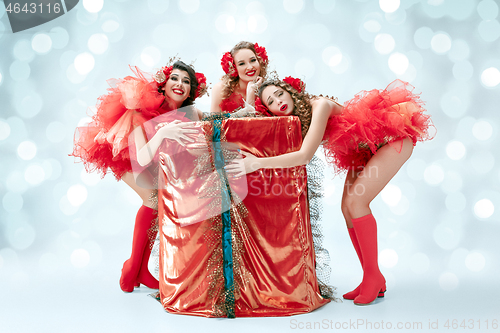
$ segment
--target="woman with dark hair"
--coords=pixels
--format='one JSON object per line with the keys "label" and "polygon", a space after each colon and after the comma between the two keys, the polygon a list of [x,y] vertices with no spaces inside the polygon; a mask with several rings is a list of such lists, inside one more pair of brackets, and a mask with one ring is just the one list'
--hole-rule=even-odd
{"label": "woman with dark hair", "polygon": [[[206,92],[206,78],[202,73],[195,73],[193,68],[180,61],[176,61],[173,65],[164,67],[153,76],[141,71],[137,67],[131,68],[135,75],[113,81],[112,87],[108,89],[108,93],[100,97],[96,112],[90,124],[76,129],[74,150],[71,155],[77,157],[84,162],[87,172],[96,170],[104,176],[110,169],[117,180],[121,180],[133,189],[141,198],[143,203],[136,216],[131,257],[124,263],[120,280],[120,286],[123,291],[130,292],[141,283],[150,288],[158,289],[158,281],[149,273],[148,264],[152,242],[152,237],[157,225],[157,209],[154,167],[151,173],[147,168],[155,158],[156,152],[165,139],[175,141],[182,145],[194,141],[188,136],[198,132],[193,125],[185,120],[198,120],[202,113],[192,106],[195,99]],[[150,120],[161,115],[168,115],[168,120],[158,125],[153,136],[147,139],[146,133],[151,133],[145,129]],[[181,113],[176,111],[185,106]]]}
{"label": "woman with dark hair", "polygon": [[242,176],[262,168],[286,168],[307,164],[322,142],[328,161],[339,171],[347,171],[341,206],[352,242],[363,268],[363,281],[355,290],[344,295],[345,299],[354,299],[354,304],[363,305],[373,302],[377,297],[383,297],[386,290],[386,282],[378,267],[377,226],[369,206],[375,197],[395,175],[410,156],[417,141],[423,141],[431,138],[428,132],[431,125],[429,116],[424,114],[423,104],[418,96],[412,93],[413,87],[407,83],[397,80],[392,83],[384,90],[374,90],[361,92],[342,106],[332,99],[309,95],[304,90],[304,85],[300,80],[289,77],[282,81],[276,80],[264,82],[259,90],[259,95],[265,107],[275,116],[298,116],[301,121],[303,141],[300,150],[274,157],[257,157],[247,152],[242,152],[245,158],[227,165],[226,170],[236,176]]}
{"label": "woman with dark hair", "polygon": [[265,48],[253,43],[242,41],[235,45],[230,51],[225,53],[221,60],[221,65],[225,73],[221,79],[221,81],[214,85],[212,91],[211,112],[232,112],[245,107],[245,102],[250,105],[255,105],[255,89],[265,79],[267,74],[268,56]]}

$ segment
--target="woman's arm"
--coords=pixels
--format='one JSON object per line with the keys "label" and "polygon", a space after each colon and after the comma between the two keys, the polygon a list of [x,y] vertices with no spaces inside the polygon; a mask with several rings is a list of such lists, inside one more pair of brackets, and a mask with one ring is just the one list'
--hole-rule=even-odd
{"label": "woman's arm", "polygon": [[196,119],[193,119],[193,121],[200,121],[204,116],[203,112],[199,109],[196,107],[192,106],[193,109],[195,114],[196,114]]}
{"label": "woman's arm", "polygon": [[[340,115],[341,114],[343,110],[343,106],[336,101],[334,101],[331,99],[326,99],[330,104],[332,109],[331,116],[338,115]],[[322,96],[321,98],[323,98]]]}
{"label": "woman's arm", "polygon": [[196,141],[188,136],[188,134],[197,134],[198,132],[192,122],[183,122],[179,120],[175,120],[172,122],[167,124],[159,129],[148,142],[146,138],[141,126],[136,127],[133,132],[136,151],[136,159],[140,166],[144,166],[150,163],[153,159],[158,149],[165,138],[177,141],[180,144],[184,146],[188,143]]}
{"label": "woman's arm", "polygon": [[200,109],[196,108],[196,110],[198,118],[197,120],[199,121],[199,120],[203,119],[204,115],[202,111]]}
{"label": "woman's arm", "polygon": [[[307,134],[303,142],[299,151],[289,153],[273,157],[258,158],[246,152],[241,153],[246,156],[244,159],[226,166],[226,170],[231,173],[237,173],[236,176],[241,176],[246,173],[250,173],[261,168],[287,168],[307,164],[311,159],[322,141],[328,120],[330,116],[342,113],[342,107],[329,99],[323,98],[318,98],[312,102],[312,120]],[[244,174],[242,169],[243,165],[245,169]]]}
{"label": "woman's arm", "polygon": [[335,103],[325,98],[318,98],[312,102],[312,117],[310,126],[299,151],[294,152],[273,157],[259,158],[259,162],[262,164],[261,168],[293,167],[295,166],[307,164],[314,155],[320,144],[323,138],[327,122],[333,111]]}
{"label": "woman's arm", "polygon": [[219,113],[222,111],[220,107],[221,101],[222,103],[222,98],[223,82],[221,81],[217,83],[216,83],[212,89],[211,94],[212,94],[211,107],[210,112],[213,113]]}
{"label": "woman's arm", "polygon": [[256,89],[261,85],[263,81],[263,77],[258,76],[255,81],[252,81],[247,84],[246,95],[245,97],[246,103],[250,104],[251,106],[255,106]]}

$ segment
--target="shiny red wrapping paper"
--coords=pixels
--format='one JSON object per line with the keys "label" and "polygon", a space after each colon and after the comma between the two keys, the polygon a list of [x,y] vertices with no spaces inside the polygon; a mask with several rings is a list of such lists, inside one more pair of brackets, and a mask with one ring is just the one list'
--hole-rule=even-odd
{"label": "shiny red wrapping paper", "polygon": [[[179,193],[188,192],[200,187],[200,180],[193,176],[200,173],[200,160],[186,155],[185,158],[172,158],[165,162],[160,175],[165,185],[159,189],[160,253],[160,300],[167,312],[208,317],[227,317],[227,302],[233,302],[235,317],[264,316],[287,316],[309,312],[329,302],[320,295],[315,268],[315,256],[310,225],[306,186],[307,180],[305,166],[286,169],[261,170],[247,175],[247,191],[235,191],[244,195],[242,204],[231,206],[231,222],[234,281],[234,298],[225,293],[222,256],[222,223],[219,215],[198,222],[186,223],[186,219],[179,218],[176,209],[190,204]],[[298,150],[301,144],[300,123],[297,117],[276,117],[272,118],[244,118],[223,120],[221,128],[221,141],[236,143],[242,150],[249,151],[257,156],[272,156]],[[177,181],[183,177],[188,180],[182,182]],[[204,124],[205,129],[212,125]],[[235,187],[242,186],[240,181]]]}

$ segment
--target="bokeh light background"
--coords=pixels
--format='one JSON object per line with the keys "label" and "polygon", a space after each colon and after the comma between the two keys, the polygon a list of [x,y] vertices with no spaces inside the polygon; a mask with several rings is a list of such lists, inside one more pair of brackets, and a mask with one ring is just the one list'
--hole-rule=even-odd
{"label": "bokeh light background", "polygon": [[[305,322],[358,320],[423,322],[423,328],[437,319],[442,330],[446,319],[471,320],[476,323],[465,331],[475,331],[499,319],[500,199],[499,105],[500,101],[500,40],[499,1],[489,0],[344,0],[225,1],[177,0],[165,1],[81,0],[76,8],[54,21],[13,35],[4,8],[0,5],[0,288],[0,332],[98,332],[178,331],[187,325],[203,325],[205,331],[294,331],[290,319]],[[266,46],[272,67],[283,77],[290,75],[305,79],[309,93],[335,95],[343,102],[364,89],[383,88],[397,77],[412,83],[421,94],[437,128],[435,140],[417,145],[412,157],[371,206],[379,224],[380,265],[389,283],[386,299],[368,307],[355,307],[350,301],[330,304],[311,314],[290,318],[215,320],[166,314],[159,303],[146,296],[150,291],[144,288],[131,294],[121,293],[118,283],[122,263],[130,253],[133,223],[140,201],[133,191],[109,175],[103,179],[88,173],[70,157],[74,128],[88,120],[98,96],[105,92],[108,79],[130,75],[129,64],[153,73],[175,54],[205,73],[209,82],[216,83],[222,74],[219,57],[241,39]],[[332,284],[339,288],[339,296],[357,285],[362,273],[343,222],[339,206],[344,178],[327,171],[323,222],[326,245],[332,258]],[[204,112],[209,110],[210,97],[203,97],[197,104]]]}

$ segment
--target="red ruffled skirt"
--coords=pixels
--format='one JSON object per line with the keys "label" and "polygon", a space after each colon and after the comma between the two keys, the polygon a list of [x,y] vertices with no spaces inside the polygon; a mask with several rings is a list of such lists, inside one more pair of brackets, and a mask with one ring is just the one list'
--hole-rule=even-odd
{"label": "red ruffled skirt", "polygon": [[87,125],[79,127],[75,130],[74,149],[70,156],[74,156],[84,163],[87,172],[98,171],[104,176],[110,169],[118,181],[124,174],[132,170],[129,148],[129,136],[133,129],[147,121],[163,113],[170,111],[161,107],[165,97],[157,91],[157,87],[153,79],[145,76],[149,75],[132,66],[136,77],[129,76],[122,79],[107,80],[111,87],[105,95],[99,97],[96,114],[92,116],[92,121]]}
{"label": "red ruffled skirt", "polygon": [[[433,126],[429,115],[424,114],[425,110],[419,95],[413,93],[414,87],[408,83],[400,80],[395,80],[384,90],[361,91],[352,99],[344,103],[344,108],[342,114],[329,119],[325,132],[323,145],[327,161],[334,165],[338,172],[353,169],[360,171],[381,146],[392,143],[403,138],[410,138],[415,146],[417,141],[431,140],[433,136]],[[397,149],[401,149],[401,145],[393,145]]]}

